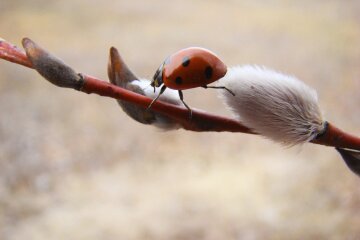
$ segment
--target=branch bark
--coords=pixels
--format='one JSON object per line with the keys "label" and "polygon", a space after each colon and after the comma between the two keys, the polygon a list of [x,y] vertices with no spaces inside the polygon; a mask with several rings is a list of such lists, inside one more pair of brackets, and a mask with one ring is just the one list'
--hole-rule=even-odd
{"label": "branch bark", "polygon": [[[104,96],[122,100],[145,109],[150,103],[152,99],[143,95],[104,81],[86,74],[79,74],[74,70],[59,59],[52,55],[28,38],[24,38],[23,43],[26,53],[4,40],[0,39],[0,58],[18,64],[37,70],[45,79],[57,86],[79,90],[88,94],[93,93]],[[237,120],[209,113],[199,110],[193,110],[193,117],[189,119],[187,109],[173,104],[157,101],[152,107],[152,111],[166,116],[176,122],[184,129],[194,131],[238,132],[252,134],[257,134],[243,125]],[[340,148],[347,148],[355,150],[360,150],[360,138],[347,133],[337,128],[332,124],[328,123],[326,131],[311,142],[313,143]],[[109,76],[114,73],[110,71],[117,71],[120,80],[126,82],[133,81],[135,76],[130,70],[119,55],[116,59],[117,54],[113,54],[110,58],[114,64],[113,69],[110,68]],[[118,52],[114,47],[110,50]]]}

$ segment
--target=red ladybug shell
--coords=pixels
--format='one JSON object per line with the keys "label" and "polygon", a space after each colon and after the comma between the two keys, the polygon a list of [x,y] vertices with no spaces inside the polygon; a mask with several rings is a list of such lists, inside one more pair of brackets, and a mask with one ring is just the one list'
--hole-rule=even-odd
{"label": "red ladybug shell", "polygon": [[207,49],[196,47],[191,47],[189,48],[183,49],[175,53],[165,60],[163,67],[162,79],[165,86],[176,90],[181,90],[204,86],[221,78],[227,73],[227,66],[213,53]]}

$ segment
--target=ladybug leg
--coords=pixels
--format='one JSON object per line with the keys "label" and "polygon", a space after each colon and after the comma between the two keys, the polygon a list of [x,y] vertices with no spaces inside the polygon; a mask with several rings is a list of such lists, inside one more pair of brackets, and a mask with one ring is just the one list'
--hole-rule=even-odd
{"label": "ladybug leg", "polygon": [[206,89],[208,88],[219,89],[224,89],[228,91],[228,92],[234,96],[235,96],[234,92],[233,92],[229,89],[224,86],[211,86],[203,85],[205,86],[201,86]]}
{"label": "ladybug leg", "polygon": [[[147,108],[146,111],[150,110],[152,106],[158,99],[161,95],[162,94],[163,94],[166,88],[166,87],[167,86],[163,85],[157,97],[152,100],[152,101]],[[155,87],[154,88],[155,90]]]}
{"label": "ladybug leg", "polygon": [[186,108],[188,109],[189,113],[189,119],[193,118],[192,117],[192,111],[190,107],[184,102],[183,98],[183,94],[181,90],[178,90],[179,95],[180,99]]}

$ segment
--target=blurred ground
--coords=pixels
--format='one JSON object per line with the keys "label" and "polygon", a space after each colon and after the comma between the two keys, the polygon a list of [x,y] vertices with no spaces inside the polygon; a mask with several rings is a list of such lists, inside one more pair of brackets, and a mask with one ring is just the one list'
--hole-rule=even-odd
{"label": "blurred ground", "polygon": [[[286,149],[256,136],[222,133],[163,132],[139,124],[129,119],[119,108],[114,100],[57,88],[44,81],[33,71],[0,60],[0,239],[245,239],[360,239],[360,180],[349,171],[336,152],[330,148],[308,144],[300,148]],[[246,63],[264,65],[297,76],[318,91],[321,106],[327,119],[346,130],[360,136],[360,67],[360,6],[359,1],[232,1],[211,0],[207,1],[166,0],[144,1],[44,1],[0,1],[0,36],[19,45],[22,37],[30,37],[80,71],[106,79],[107,54],[110,46],[116,46],[132,69],[140,76],[150,78],[157,67],[167,55],[181,48],[194,45],[206,47],[217,53],[229,66]],[[192,106],[223,114],[229,114],[211,90],[194,89],[185,93],[186,101]]]}

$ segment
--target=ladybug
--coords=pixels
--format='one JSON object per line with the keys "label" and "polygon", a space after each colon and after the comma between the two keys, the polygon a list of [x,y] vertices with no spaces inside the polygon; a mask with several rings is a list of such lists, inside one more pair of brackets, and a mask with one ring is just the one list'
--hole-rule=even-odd
{"label": "ladybug", "polygon": [[161,87],[159,95],[152,101],[148,107],[149,110],[153,104],[167,88],[170,88],[178,91],[180,99],[185,106],[189,111],[191,118],[192,112],[190,108],[183,100],[183,95],[182,90],[199,87],[208,88],[225,89],[231,94],[235,96],[233,92],[224,86],[209,86],[207,85],[223,77],[227,71],[226,65],[212,52],[206,49],[198,47],[190,47],[181,50],[169,56],[160,66],[153,77],[151,85],[154,89],[154,93],[156,87]]}

